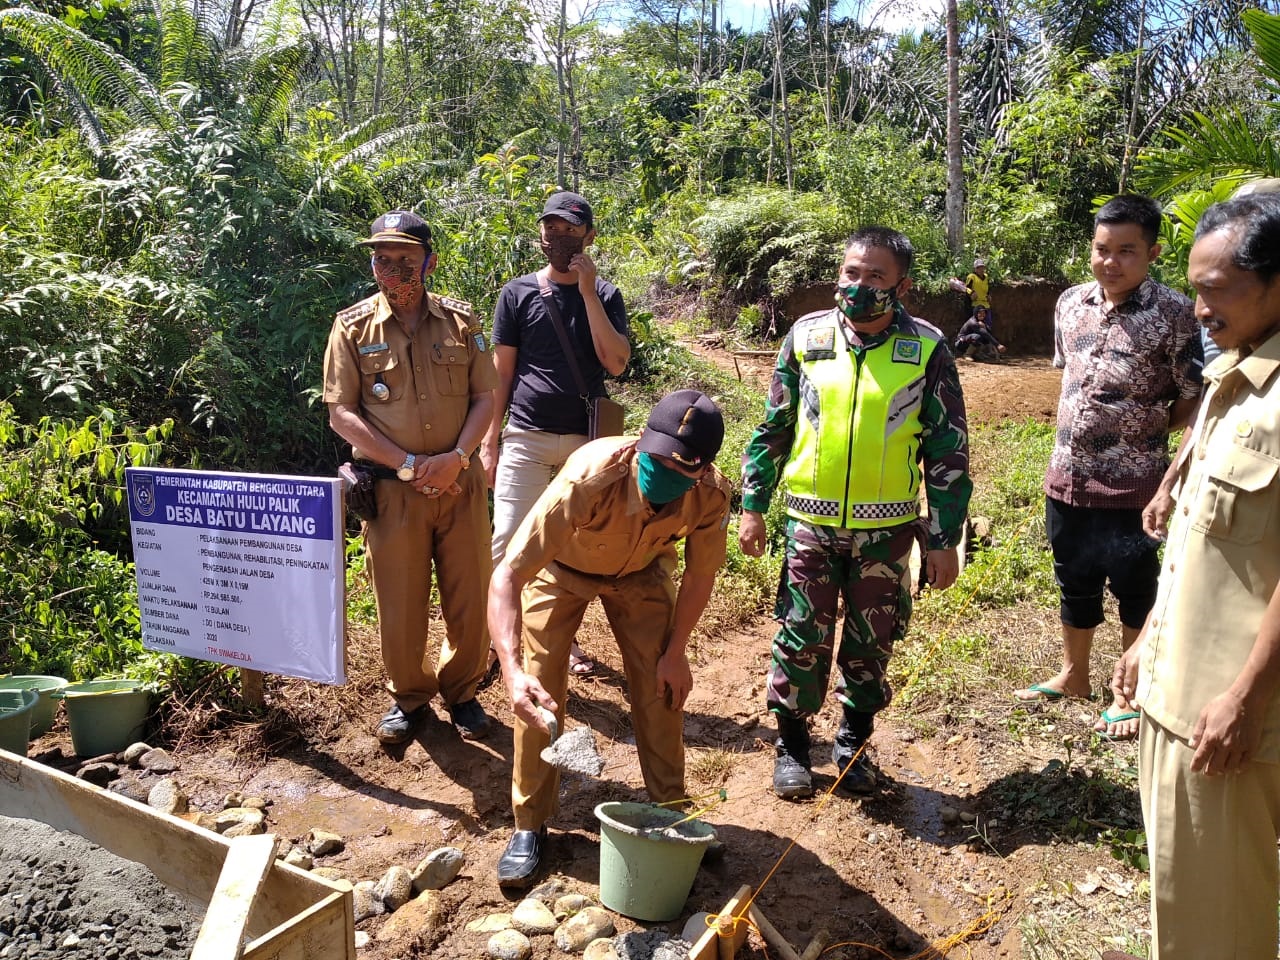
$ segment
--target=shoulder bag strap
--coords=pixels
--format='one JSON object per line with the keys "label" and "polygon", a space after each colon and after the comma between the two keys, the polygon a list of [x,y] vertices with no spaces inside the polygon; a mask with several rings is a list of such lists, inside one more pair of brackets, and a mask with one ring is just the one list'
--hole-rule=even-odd
{"label": "shoulder bag strap", "polygon": [[555,300],[547,278],[540,271],[537,275],[540,292],[568,362],[581,397],[585,400],[589,400],[589,392],[584,378],[579,367],[567,334],[558,305]]}

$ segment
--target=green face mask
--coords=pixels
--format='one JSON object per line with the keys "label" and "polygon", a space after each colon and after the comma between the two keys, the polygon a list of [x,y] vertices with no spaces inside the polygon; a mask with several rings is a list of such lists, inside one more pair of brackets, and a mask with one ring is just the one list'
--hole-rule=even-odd
{"label": "green face mask", "polygon": [[641,452],[638,456],[638,485],[643,496],[652,504],[659,507],[677,499],[697,483],[697,479],[683,474],[660,463],[649,454]]}
{"label": "green face mask", "polygon": [[885,290],[878,289],[864,285],[852,284],[838,287],[835,298],[838,309],[851,321],[860,322],[868,320],[894,308],[897,302],[896,287]]}

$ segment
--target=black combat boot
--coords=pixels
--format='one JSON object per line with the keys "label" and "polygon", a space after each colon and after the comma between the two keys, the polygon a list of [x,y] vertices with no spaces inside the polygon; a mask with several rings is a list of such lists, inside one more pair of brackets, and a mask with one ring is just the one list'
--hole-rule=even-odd
{"label": "black combat boot", "polygon": [[[845,794],[868,795],[875,790],[877,780],[864,751],[859,755],[859,751],[870,737],[874,722],[874,713],[857,712],[844,705],[843,718],[833,744],[832,759],[837,769],[837,775],[843,772],[836,789]],[[852,761],[856,754],[858,760]]]}
{"label": "black combat boot", "polygon": [[779,715],[777,719],[779,736],[776,742],[776,756],[773,777],[773,789],[778,796],[785,799],[798,799],[812,796],[813,788],[810,766],[810,739],[807,724],[804,719],[790,718]]}

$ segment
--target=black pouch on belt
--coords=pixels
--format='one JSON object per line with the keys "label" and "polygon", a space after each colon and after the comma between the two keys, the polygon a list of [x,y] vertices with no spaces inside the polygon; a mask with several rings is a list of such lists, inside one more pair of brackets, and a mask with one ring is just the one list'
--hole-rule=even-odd
{"label": "black pouch on belt", "polygon": [[372,465],[349,461],[342,464],[338,469],[339,476],[343,481],[347,509],[362,520],[369,521],[377,518],[377,505],[375,493],[375,482],[378,478],[378,469]]}

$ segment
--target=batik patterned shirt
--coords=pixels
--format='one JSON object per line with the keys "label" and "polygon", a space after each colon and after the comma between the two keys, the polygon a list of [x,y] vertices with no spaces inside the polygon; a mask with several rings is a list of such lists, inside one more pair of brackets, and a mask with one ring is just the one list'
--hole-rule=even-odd
{"label": "batik patterned shirt", "polygon": [[1176,400],[1197,398],[1201,389],[1202,349],[1190,299],[1148,278],[1121,304],[1109,310],[1104,304],[1104,295],[1097,281],[1079,285],[1062,293],[1055,311],[1055,366],[1064,369],[1055,442],[1044,484],[1047,496],[1078,507],[1143,508],[1155,492],[1168,464],[1167,445],[1170,407]]}

